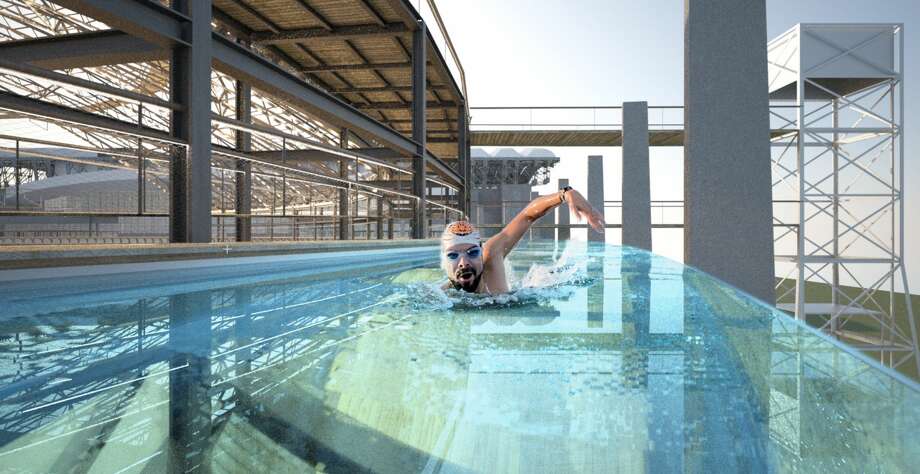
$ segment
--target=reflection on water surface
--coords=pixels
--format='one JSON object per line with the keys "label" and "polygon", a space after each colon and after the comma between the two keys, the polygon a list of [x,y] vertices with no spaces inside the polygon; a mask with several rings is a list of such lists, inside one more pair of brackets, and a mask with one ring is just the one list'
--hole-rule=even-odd
{"label": "reflection on water surface", "polygon": [[438,290],[437,254],[433,249],[396,255],[371,251],[340,259],[341,273],[319,273],[316,263],[285,262],[187,274],[148,273],[131,285],[132,277],[98,277],[92,292],[66,281],[44,280],[0,297],[8,312],[0,321],[0,465],[3,472],[321,471],[436,472],[910,471],[920,460],[917,436],[920,423],[920,396],[917,389],[716,280],[667,259],[631,249],[537,244],[512,253],[515,292],[497,300]]}

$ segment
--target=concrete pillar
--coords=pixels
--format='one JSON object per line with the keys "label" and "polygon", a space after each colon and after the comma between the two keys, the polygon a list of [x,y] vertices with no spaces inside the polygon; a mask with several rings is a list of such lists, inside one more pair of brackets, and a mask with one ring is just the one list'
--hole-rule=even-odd
{"label": "concrete pillar", "polygon": [[170,207],[170,242],[209,242],[211,237],[211,172],[210,168],[211,150],[210,104],[211,96],[211,0],[172,0],[173,8],[192,19],[187,31],[192,44],[187,46],[179,45],[173,49],[170,71],[170,95],[172,102],[182,105],[182,109],[172,111],[170,124],[172,135],[188,143],[186,149],[175,154],[170,167],[171,190]]}
{"label": "concrete pillar", "polygon": [[[236,188],[235,199],[235,213],[246,217],[236,217],[236,241],[252,241],[251,226],[252,218],[247,216],[251,213],[252,187],[252,171],[251,162],[246,160],[236,160],[236,168],[239,173],[235,173],[235,184]],[[249,85],[237,80],[236,85],[236,119],[245,123],[251,123],[251,89]],[[236,149],[243,153],[251,152],[251,134],[237,129],[236,134]]]}
{"label": "concrete pillar", "polygon": [[[570,213],[568,205],[564,204],[557,207],[558,213],[558,218],[557,239],[561,241],[570,239],[571,233],[569,228],[563,226],[568,226],[570,223]],[[558,179],[558,188],[561,189],[569,185],[569,179]]]}
{"label": "concrete pillar", "polygon": [[[552,226],[554,223],[554,219],[555,209],[549,212],[545,215],[534,222],[531,232],[531,239],[554,239],[554,233],[552,228],[538,227],[541,226]],[[541,195],[537,192],[533,191],[531,193],[531,201],[532,201]]]}
{"label": "concrete pillar", "polygon": [[[598,211],[603,213],[604,209],[604,185],[603,162],[603,157],[595,155],[588,157],[588,174],[587,197],[588,202]],[[588,242],[605,242],[605,234],[597,232],[589,227],[588,232]]]}
{"label": "concrete pillar", "polygon": [[427,138],[426,131],[426,50],[427,34],[424,22],[419,22],[418,27],[413,33],[412,68],[412,136],[418,147],[413,162],[413,194],[418,196],[415,217],[413,221],[413,238],[419,239],[427,238],[426,171],[426,142]]}
{"label": "concrete pillar", "polygon": [[622,150],[623,157],[622,188],[622,244],[648,250],[652,250],[650,191],[648,125],[648,113],[647,102],[623,102],[623,127]]}
{"label": "concrete pillar", "polygon": [[767,70],[765,0],[685,0],[685,156],[684,160],[685,262],[716,276],[749,293],[772,304],[774,300],[774,268]]}

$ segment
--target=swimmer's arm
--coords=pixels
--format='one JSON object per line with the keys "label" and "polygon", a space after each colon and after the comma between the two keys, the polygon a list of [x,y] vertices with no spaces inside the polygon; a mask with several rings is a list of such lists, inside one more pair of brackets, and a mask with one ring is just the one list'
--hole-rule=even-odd
{"label": "swimmer's arm", "polygon": [[[515,216],[507,226],[498,234],[489,239],[484,246],[485,253],[499,255],[503,258],[516,246],[520,239],[530,228],[534,222],[562,203],[560,192],[535,198],[528,206]],[[571,189],[565,192],[565,202],[569,204],[571,212],[576,218],[585,217],[593,228],[598,231],[602,231],[604,223],[602,214],[592,208],[578,191]]]}

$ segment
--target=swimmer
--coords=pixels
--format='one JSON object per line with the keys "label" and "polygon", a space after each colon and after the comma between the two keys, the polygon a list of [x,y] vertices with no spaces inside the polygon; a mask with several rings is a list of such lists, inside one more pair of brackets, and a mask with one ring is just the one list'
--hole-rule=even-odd
{"label": "swimmer", "polygon": [[535,221],[559,205],[567,203],[573,216],[578,220],[586,219],[592,228],[599,232],[603,232],[604,224],[603,214],[594,209],[578,191],[567,186],[556,193],[537,197],[510,222],[501,232],[482,243],[479,232],[467,221],[455,221],[446,226],[441,239],[441,266],[445,271],[449,281],[444,287],[476,293],[498,294],[507,293],[509,289],[505,272],[504,260]]}

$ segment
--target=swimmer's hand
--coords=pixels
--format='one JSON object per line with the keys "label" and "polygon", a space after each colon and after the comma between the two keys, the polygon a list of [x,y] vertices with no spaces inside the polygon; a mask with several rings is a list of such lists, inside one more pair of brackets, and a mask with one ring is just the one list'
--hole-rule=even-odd
{"label": "swimmer's hand", "polygon": [[573,189],[566,192],[565,198],[569,205],[570,213],[579,221],[586,220],[593,229],[601,234],[604,230],[605,222],[603,213],[593,208],[581,194]]}

